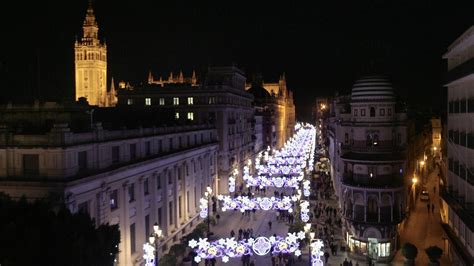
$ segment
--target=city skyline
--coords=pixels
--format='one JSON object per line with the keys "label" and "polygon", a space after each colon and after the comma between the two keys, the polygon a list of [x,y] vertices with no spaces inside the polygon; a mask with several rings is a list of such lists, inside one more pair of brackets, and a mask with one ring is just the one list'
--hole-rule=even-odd
{"label": "city skyline", "polygon": [[[426,1],[414,4],[408,1],[395,4],[384,1],[367,1],[356,4],[324,4],[314,7],[286,4],[267,6],[262,4],[233,6],[229,4],[212,4],[158,3],[144,1],[131,3],[116,3],[98,0],[93,3],[100,29],[99,36],[107,42],[109,52],[108,67],[109,77],[134,83],[145,82],[149,71],[166,76],[169,72],[182,70],[190,73],[194,68],[202,75],[209,65],[234,63],[245,71],[249,80],[256,73],[263,73],[265,80],[274,81],[285,71],[290,89],[295,90],[295,98],[300,114],[311,104],[306,96],[333,95],[335,90],[348,91],[353,83],[373,62],[383,58],[383,65],[401,97],[408,100],[409,93],[426,96],[434,109],[443,109],[442,74],[445,68],[441,57],[450,43],[472,23],[469,13],[473,4],[468,2],[447,6]],[[72,97],[74,81],[73,47],[76,35],[79,39],[87,3],[83,0],[63,2],[53,0],[24,11],[18,4],[10,3],[12,12],[21,10],[24,14],[13,25],[7,20],[2,24],[13,42],[6,42],[0,58],[4,69],[15,75],[5,82],[16,89],[9,93],[14,96],[18,92],[39,97]],[[446,13],[456,19],[440,19]],[[38,64],[42,70],[38,74]]]}

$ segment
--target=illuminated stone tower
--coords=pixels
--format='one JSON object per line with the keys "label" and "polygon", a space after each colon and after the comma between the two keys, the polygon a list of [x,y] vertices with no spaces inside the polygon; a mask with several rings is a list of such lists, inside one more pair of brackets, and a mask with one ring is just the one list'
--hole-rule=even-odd
{"label": "illuminated stone tower", "polygon": [[90,105],[108,106],[109,104],[106,86],[107,82],[107,51],[106,44],[100,41],[98,37],[99,28],[93,12],[91,1],[90,0],[83,26],[83,36],[80,41],[75,41],[75,80],[76,86],[75,95],[77,100],[81,97],[86,97]]}

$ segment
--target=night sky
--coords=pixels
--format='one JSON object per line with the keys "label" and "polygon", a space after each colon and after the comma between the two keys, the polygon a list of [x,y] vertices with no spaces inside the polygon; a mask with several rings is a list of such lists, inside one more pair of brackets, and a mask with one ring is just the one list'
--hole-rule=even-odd
{"label": "night sky", "polygon": [[[333,95],[335,91],[348,92],[357,77],[374,69],[390,77],[401,97],[411,104],[423,104],[438,112],[443,107],[445,90],[441,86],[446,67],[441,57],[450,43],[474,23],[474,1],[313,1],[252,1],[221,1],[212,3],[204,1],[133,1],[94,0],[94,10],[99,24],[101,37],[106,39],[108,46],[108,77],[129,81],[133,84],[146,81],[148,70],[166,77],[170,71],[178,72],[181,68],[187,76],[193,68],[202,73],[209,65],[227,65],[234,63],[245,71],[249,79],[256,73],[263,73],[265,81],[275,81],[282,72],[286,73],[288,87],[294,91],[298,113],[302,118],[317,95]],[[87,6],[87,0],[53,1],[34,2],[10,1],[1,8],[14,16],[14,20],[4,16],[0,19],[2,30],[2,47],[0,54],[0,73],[3,87],[1,100],[21,100],[39,97],[46,99],[58,99],[72,97],[74,90],[73,48],[75,37],[82,35],[82,26]]]}

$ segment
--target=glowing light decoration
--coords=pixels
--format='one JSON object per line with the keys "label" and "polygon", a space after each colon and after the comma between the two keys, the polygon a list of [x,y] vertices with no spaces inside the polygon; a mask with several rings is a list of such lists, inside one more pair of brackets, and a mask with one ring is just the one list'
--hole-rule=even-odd
{"label": "glowing light decoration", "polygon": [[300,217],[303,222],[308,222],[309,220],[309,202],[304,200],[300,203],[301,214],[300,212]]}
{"label": "glowing light decoration", "polygon": [[208,217],[209,213],[208,204],[208,200],[205,198],[201,198],[200,201],[200,216],[201,218],[205,218]]}
{"label": "glowing light decoration", "polygon": [[230,176],[229,179],[229,192],[235,192],[235,180],[234,176]]}
{"label": "glowing light decoration", "polygon": [[288,233],[287,237],[276,236],[266,237],[259,237],[255,239],[251,238],[238,241],[234,240],[234,238],[222,238],[212,242],[209,242],[207,238],[201,239],[201,238],[197,241],[193,239],[188,242],[188,246],[195,250],[196,254],[197,254],[194,259],[198,264],[203,259],[222,258],[222,262],[226,263],[230,258],[253,254],[263,256],[271,252],[272,254],[287,253],[301,254],[301,250],[299,249],[300,241],[304,239],[304,232],[300,232],[296,233]]}
{"label": "glowing light decoration", "polygon": [[303,194],[305,197],[309,197],[310,195],[310,182],[309,180],[305,180],[304,182],[303,180]]}
{"label": "glowing light decoration", "polygon": [[143,247],[144,253],[143,258],[145,261],[145,266],[155,266],[155,258],[154,251],[155,253],[155,248],[147,242],[143,245]]}
{"label": "glowing light decoration", "polygon": [[253,249],[254,253],[260,256],[261,256],[265,255],[269,253],[272,246],[272,245],[269,239],[265,237],[259,237],[255,239],[255,241],[252,246],[252,251]]}
{"label": "glowing light decoration", "polygon": [[323,242],[321,239],[317,239],[311,243],[311,265],[314,266],[323,266],[324,264],[322,258],[322,257],[324,254],[324,252],[322,250],[324,246]]}
{"label": "glowing light decoration", "polygon": [[217,199],[223,202],[222,211],[233,210],[239,210],[243,212],[247,210],[260,209],[267,211],[272,209],[275,210],[288,210],[292,209],[293,205],[292,199],[288,196],[284,196],[283,199],[272,197],[260,197],[250,198],[247,196],[240,196],[233,198],[229,196],[219,195]]}

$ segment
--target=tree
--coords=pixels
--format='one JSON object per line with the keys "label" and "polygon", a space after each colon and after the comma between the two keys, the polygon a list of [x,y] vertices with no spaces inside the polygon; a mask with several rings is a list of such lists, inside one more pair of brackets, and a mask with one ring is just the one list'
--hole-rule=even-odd
{"label": "tree", "polygon": [[434,264],[435,265],[439,265],[439,260],[441,257],[443,253],[443,250],[437,246],[431,246],[426,249],[425,250],[426,253],[430,260],[430,262]]}
{"label": "tree", "polygon": [[403,256],[407,259],[406,264],[409,265],[414,265],[414,261],[418,253],[416,246],[408,242],[402,246],[402,252]]}
{"label": "tree", "polygon": [[24,197],[17,201],[13,200],[5,194],[0,193],[0,233],[1,237],[0,246],[0,264],[5,266],[12,265],[72,265],[76,266],[85,265],[113,265],[115,257],[118,252],[118,245],[120,241],[120,233],[117,225],[100,225],[97,229],[94,222],[87,213],[72,213],[62,204],[58,204],[51,198],[47,198],[28,203]]}

